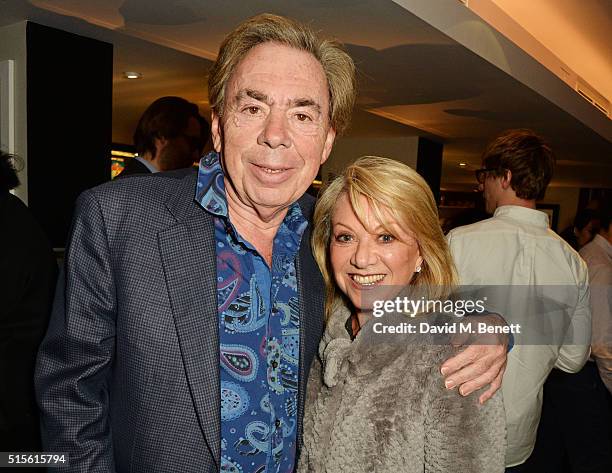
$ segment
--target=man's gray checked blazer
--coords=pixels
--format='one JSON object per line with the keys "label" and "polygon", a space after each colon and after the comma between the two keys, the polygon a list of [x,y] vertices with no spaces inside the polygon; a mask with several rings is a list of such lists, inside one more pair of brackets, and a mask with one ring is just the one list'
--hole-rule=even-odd
{"label": "man's gray checked blazer", "polygon": [[[212,217],[194,201],[197,174],[181,172],[126,178],[88,190],[79,197],[65,261],[65,270],[59,281],[50,326],[39,352],[35,379],[38,400],[42,413],[45,450],[69,453],[72,466],[65,472],[218,472],[220,468],[220,375],[214,229]],[[323,330],[324,283],[310,252],[308,229],[304,234],[297,262],[300,305],[300,355],[298,444],[301,439],[305,386],[310,366]],[[314,199],[306,196],[299,201],[305,216],[310,219]]]}

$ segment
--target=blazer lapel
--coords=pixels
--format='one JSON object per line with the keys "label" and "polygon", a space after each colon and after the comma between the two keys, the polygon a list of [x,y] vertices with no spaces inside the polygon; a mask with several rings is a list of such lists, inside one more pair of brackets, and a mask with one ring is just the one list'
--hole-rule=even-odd
{"label": "blazer lapel", "polygon": [[213,217],[194,201],[195,179],[191,176],[182,180],[180,189],[167,203],[167,207],[177,220],[176,224],[158,234],[158,242],[181,351],[191,394],[200,425],[218,469],[220,465],[220,379],[217,291],[216,258]]}

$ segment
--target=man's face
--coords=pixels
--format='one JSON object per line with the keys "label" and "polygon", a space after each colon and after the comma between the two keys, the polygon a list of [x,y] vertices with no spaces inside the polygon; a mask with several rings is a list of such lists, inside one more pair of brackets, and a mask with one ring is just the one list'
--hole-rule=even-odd
{"label": "man's face", "polygon": [[329,93],[326,79],[322,66],[311,54],[287,46],[274,43],[264,43],[250,50],[237,66],[226,87],[224,115],[222,119],[212,112],[212,134],[215,150],[222,153],[223,163],[226,173],[226,188],[237,196],[241,203],[256,210],[260,214],[271,215],[285,208],[302,196],[317,174],[319,167],[328,158],[335,136],[335,132],[329,125]]}
{"label": "man's face", "polygon": [[187,128],[180,134],[176,137],[160,140],[157,146],[159,156],[158,161],[159,168],[163,171],[190,167],[193,163],[199,159],[199,151],[201,148],[201,126],[195,117],[189,117]]}

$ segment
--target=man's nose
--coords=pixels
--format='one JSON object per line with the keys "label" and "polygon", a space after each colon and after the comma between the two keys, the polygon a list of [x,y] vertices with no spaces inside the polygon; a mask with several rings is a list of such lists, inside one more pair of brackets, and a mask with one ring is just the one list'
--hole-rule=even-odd
{"label": "man's nose", "polygon": [[351,263],[354,267],[359,268],[366,268],[376,263],[378,258],[374,244],[368,240],[362,240],[358,241],[353,254]]}
{"label": "man's nose", "polygon": [[272,148],[277,148],[282,146],[287,148],[291,146],[291,141],[289,133],[287,119],[283,112],[271,111],[265,121],[264,127],[258,138],[258,144],[262,145],[266,145]]}

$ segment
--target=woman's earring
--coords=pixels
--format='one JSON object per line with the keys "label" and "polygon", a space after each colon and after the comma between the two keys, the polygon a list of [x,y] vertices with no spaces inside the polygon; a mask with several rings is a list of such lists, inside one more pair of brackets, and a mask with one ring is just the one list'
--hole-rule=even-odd
{"label": "woman's earring", "polygon": [[421,271],[421,267],[420,265],[416,267],[415,272],[415,273],[419,273]]}

